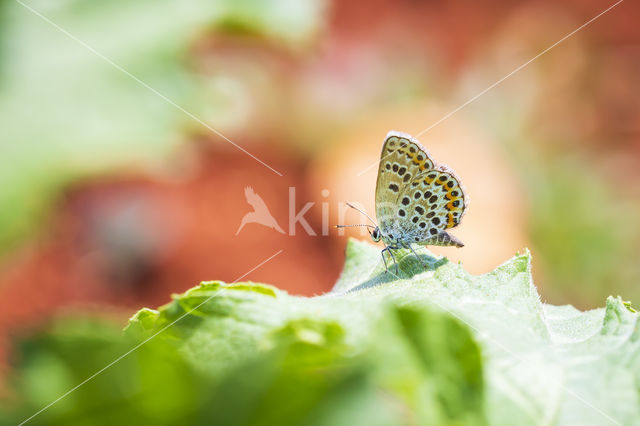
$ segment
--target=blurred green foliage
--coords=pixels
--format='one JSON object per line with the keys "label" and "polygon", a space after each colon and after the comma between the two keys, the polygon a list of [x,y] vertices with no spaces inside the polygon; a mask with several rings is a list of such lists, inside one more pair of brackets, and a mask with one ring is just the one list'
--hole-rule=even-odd
{"label": "blurred green foliage", "polygon": [[398,253],[402,275],[392,280],[385,274],[376,247],[352,241],[348,246],[346,267],[332,294],[310,298],[294,297],[265,284],[208,282],[184,293],[159,310],[143,309],[132,318],[122,338],[114,327],[99,323],[67,322],[22,343],[15,379],[14,402],[1,405],[0,421],[15,422],[24,420],[137,345],[144,344],[31,420],[30,424],[116,424],[317,425],[505,424],[561,424],[601,425],[611,420],[630,425],[639,414],[637,382],[640,378],[640,321],[620,299],[608,298],[606,308],[581,313],[570,306],[543,305],[531,281],[530,255],[518,255],[487,275],[471,276],[459,265],[422,255],[429,264],[427,272],[408,251]]}
{"label": "blurred green foliage", "polygon": [[[482,375],[478,349],[463,326],[447,315],[409,308],[389,308],[383,318],[377,320],[377,339],[357,348],[348,343],[345,326],[333,320],[305,318],[269,320],[257,322],[229,309],[244,303],[258,309],[268,296],[244,293],[239,295],[234,291],[206,304],[206,313],[197,311],[32,420],[33,424],[168,424],[265,425],[376,425],[405,424],[417,415],[431,424],[448,424],[456,419],[464,424],[482,424]],[[24,343],[21,350],[23,358],[19,372],[21,395],[28,398],[19,412],[24,418],[107,364],[136,343],[129,334],[121,340],[114,329],[100,325],[69,322],[58,326],[54,331]],[[184,311],[174,306],[158,319],[158,325],[182,315]],[[444,346],[429,337],[448,336],[454,344]],[[129,333],[144,332],[135,319]],[[212,294],[211,285],[205,285],[196,292]],[[8,419],[20,420],[15,411]],[[462,347],[469,352],[462,354],[455,352]]]}
{"label": "blurred green foliage", "polygon": [[[536,272],[544,285],[542,292],[547,299],[559,303],[571,303],[582,308],[597,306],[597,300],[613,288],[624,297],[633,300],[640,300],[640,268],[635,255],[640,247],[640,226],[636,219],[640,213],[640,206],[631,194],[636,191],[634,183],[621,185],[618,180],[609,178],[600,168],[598,159],[586,150],[582,152],[565,152],[560,142],[549,145],[532,136],[521,139],[518,135],[523,129],[503,131],[504,143],[514,162],[514,166],[525,190],[527,199],[528,233],[538,258]],[[522,125],[513,119],[515,129]]]}
{"label": "blurred green foliage", "polygon": [[118,167],[152,167],[163,159],[199,125],[171,102],[178,105],[216,128],[225,125],[210,114],[212,100],[221,97],[196,70],[189,50],[198,39],[209,32],[225,30],[230,27],[292,45],[303,43],[316,31],[322,16],[323,1],[272,0],[212,1],[197,0],[171,1],[166,0],[102,1],[76,0],[61,2],[25,0],[26,7],[15,1],[2,2],[2,24],[0,28],[0,160],[0,252],[26,234],[40,220],[63,185],[79,177]]}
{"label": "blurred green foliage", "polygon": [[637,204],[608,181],[603,175],[588,169],[588,161],[564,159],[560,161],[548,160],[540,173],[532,173],[525,178],[530,196],[530,233],[533,243],[540,248],[538,252],[545,269],[545,295],[554,300],[570,300],[577,304],[591,306],[595,297],[613,286],[625,297],[634,300],[640,300],[640,289],[636,284],[640,279],[640,275],[635,254],[640,243],[635,236],[640,234],[637,218],[640,212]]}

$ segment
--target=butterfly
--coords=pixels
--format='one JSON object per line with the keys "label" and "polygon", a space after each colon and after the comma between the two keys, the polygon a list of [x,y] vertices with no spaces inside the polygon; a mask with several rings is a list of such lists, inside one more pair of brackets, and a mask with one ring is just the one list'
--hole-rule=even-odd
{"label": "butterfly", "polygon": [[387,134],[382,148],[375,193],[375,209],[379,225],[366,213],[349,203],[346,204],[362,213],[376,226],[367,224],[353,225],[338,225],[338,227],[365,226],[374,231],[369,231],[373,242],[382,241],[385,246],[381,253],[386,272],[388,270],[385,252],[392,258],[398,274],[398,265],[393,251],[403,248],[410,249],[417,258],[422,262],[412,245],[422,245],[449,246],[464,247],[463,243],[446,231],[458,225],[464,215],[468,200],[459,179],[451,169],[443,165],[437,165],[430,156],[427,150],[414,138],[406,133],[392,131]]}

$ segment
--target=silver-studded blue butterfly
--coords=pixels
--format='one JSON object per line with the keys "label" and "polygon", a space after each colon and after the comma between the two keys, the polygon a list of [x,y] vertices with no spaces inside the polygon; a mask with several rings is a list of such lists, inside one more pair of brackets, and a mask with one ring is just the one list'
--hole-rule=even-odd
{"label": "silver-studded blue butterfly", "polygon": [[463,247],[463,243],[445,230],[458,226],[464,215],[467,203],[466,195],[458,178],[452,170],[443,165],[436,165],[427,152],[416,139],[402,132],[390,131],[383,144],[378,173],[375,196],[376,214],[380,225],[339,225],[339,227],[352,226],[366,226],[373,229],[371,236],[374,242],[381,241],[386,245],[381,254],[386,268],[387,264],[384,253],[388,252],[395,264],[397,274],[398,266],[393,251],[402,248],[409,249],[418,257],[412,245],[416,244],[426,246],[430,245]]}

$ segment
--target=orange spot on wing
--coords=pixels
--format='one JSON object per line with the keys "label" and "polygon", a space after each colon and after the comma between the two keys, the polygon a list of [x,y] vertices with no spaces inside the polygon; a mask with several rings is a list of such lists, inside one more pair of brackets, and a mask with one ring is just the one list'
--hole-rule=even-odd
{"label": "orange spot on wing", "polygon": [[448,215],[447,228],[448,228],[452,227],[455,223],[454,218],[452,213],[449,213]]}

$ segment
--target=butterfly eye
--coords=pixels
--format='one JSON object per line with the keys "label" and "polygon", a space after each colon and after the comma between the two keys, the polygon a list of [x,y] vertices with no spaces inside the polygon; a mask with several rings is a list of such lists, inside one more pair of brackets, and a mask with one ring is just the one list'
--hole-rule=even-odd
{"label": "butterfly eye", "polygon": [[378,242],[380,240],[380,236],[381,237],[379,228],[375,228],[371,235],[374,242]]}

